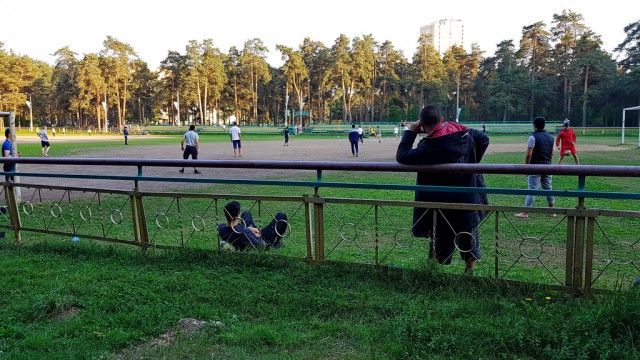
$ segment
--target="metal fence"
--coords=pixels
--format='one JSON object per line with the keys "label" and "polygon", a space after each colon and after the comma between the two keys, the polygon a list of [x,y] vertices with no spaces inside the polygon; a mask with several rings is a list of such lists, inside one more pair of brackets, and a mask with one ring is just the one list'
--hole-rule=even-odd
{"label": "metal fence", "polygon": [[[454,260],[451,266],[437,265],[428,258],[429,240],[412,236],[412,209],[416,207],[428,209],[426,216],[434,216],[445,209],[483,210],[487,215],[479,226],[479,238],[484,254],[476,266],[476,276],[498,279],[502,281],[531,283],[550,288],[584,292],[617,289],[631,282],[640,273],[639,240],[640,212],[632,210],[585,208],[585,200],[614,199],[637,201],[640,197],[637,193],[587,191],[586,177],[640,178],[640,167],[592,166],[454,164],[431,166],[410,166],[391,163],[349,163],[325,162],[146,160],[130,159],[9,158],[4,163],[15,163],[28,170],[30,164],[46,164],[49,172],[7,172],[1,189],[7,204],[0,213],[0,226],[14,235],[16,242],[44,239],[71,241],[93,239],[137,246],[148,251],[156,249],[187,248],[221,251],[216,226],[225,222],[221,207],[231,199],[241,201],[244,209],[251,210],[258,225],[266,225],[279,210],[288,213],[288,226],[284,236],[285,248],[264,252],[265,256],[280,255],[316,261],[337,261],[406,268],[436,267],[443,271],[461,275],[463,262]],[[379,183],[326,181],[326,177],[339,176],[345,172],[365,174],[371,172],[405,173],[409,179],[417,172],[507,174],[516,175],[542,173],[577,177],[577,189],[547,191],[491,187],[484,189]],[[519,203],[525,194],[561,196],[575,199],[575,208],[526,208],[531,217],[530,221],[514,220],[512,214],[526,209],[521,206],[411,202],[409,195],[414,191],[485,192],[491,195],[517,195]],[[225,169],[278,169],[292,172],[286,179],[266,179],[158,177],[144,175],[144,169],[151,167],[188,167],[196,165],[200,168]],[[209,187],[192,191],[142,191],[140,183],[161,183],[176,187],[183,183],[200,183]],[[360,196],[328,196],[334,189],[347,189]],[[389,200],[389,196],[378,196],[378,191],[396,191],[398,200]],[[434,227],[449,226],[446,218]],[[279,189],[266,196],[264,188]],[[102,173],[81,171],[100,168]],[[74,174],[64,172],[74,165]],[[72,180],[83,184],[70,186]],[[11,179],[18,174],[21,180]],[[458,247],[457,252],[468,251]]]}

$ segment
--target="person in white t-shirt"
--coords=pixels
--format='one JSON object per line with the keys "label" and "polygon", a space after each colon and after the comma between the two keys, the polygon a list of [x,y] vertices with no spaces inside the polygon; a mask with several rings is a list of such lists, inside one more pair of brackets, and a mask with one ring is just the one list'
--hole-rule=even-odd
{"label": "person in white t-shirt", "polygon": [[[230,129],[230,138],[233,145],[234,153],[234,157],[242,157],[241,152],[241,131],[239,127],[237,126],[236,122],[233,122],[232,126]],[[237,154],[236,152],[237,149]]]}

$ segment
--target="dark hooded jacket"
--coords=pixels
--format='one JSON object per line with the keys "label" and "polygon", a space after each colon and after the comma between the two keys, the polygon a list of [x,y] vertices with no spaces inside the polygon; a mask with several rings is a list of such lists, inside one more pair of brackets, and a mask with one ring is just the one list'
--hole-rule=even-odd
{"label": "dark hooded jacket", "polygon": [[[414,150],[412,146],[418,134],[409,130],[405,131],[397,151],[396,159],[399,163],[417,165],[430,165],[452,163],[479,163],[483,156],[489,144],[489,138],[485,133],[468,128],[457,123],[444,123],[420,141]],[[418,173],[416,184],[421,185],[475,187],[484,187],[484,181],[480,174],[444,174]],[[483,204],[482,195],[471,193],[435,192],[416,191],[414,200],[424,202],[434,202]],[[477,226],[481,219],[480,215],[477,211],[455,210],[443,210],[443,215],[456,232],[465,231],[470,231]],[[430,231],[433,226],[433,217],[431,213],[424,214],[427,209],[414,208],[413,229],[413,235],[423,237],[430,236]],[[439,214],[438,222],[443,220]]]}

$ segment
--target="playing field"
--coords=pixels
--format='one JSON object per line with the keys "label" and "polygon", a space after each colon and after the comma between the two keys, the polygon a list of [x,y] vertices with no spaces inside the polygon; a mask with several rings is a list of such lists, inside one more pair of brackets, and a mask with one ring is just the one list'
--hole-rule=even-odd
{"label": "playing field", "polygon": [[[359,157],[352,157],[348,140],[344,137],[330,136],[292,136],[288,146],[284,146],[280,137],[270,136],[244,136],[250,140],[243,140],[242,158],[234,158],[232,147],[226,135],[206,135],[201,137],[200,160],[234,160],[245,161],[260,160],[283,161],[329,161],[352,162],[395,162],[395,155],[399,140],[392,137],[383,137],[381,143],[367,138],[361,145]],[[180,136],[130,136],[129,145],[125,146],[121,136],[97,136],[72,136],[51,138],[50,156],[79,157],[162,159],[181,159]],[[178,177],[249,178],[269,178],[291,175],[287,171],[260,169],[201,169],[203,175],[194,175],[191,170],[179,175],[177,168],[147,167],[143,173],[148,176]],[[486,153],[484,163],[501,163],[509,160],[495,155],[506,154],[517,154],[513,162],[523,161],[526,147],[526,136],[491,136],[492,142]],[[619,146],[619,138],[609,137],[585,136],[578,139],[577,149],[579,154],[601,154],[633,149],[631,145]],[[20,165],[20,172],[98,174],[113,171],[95,166],[90,167],[33,165]],[[19,138],[19,146],[25,156],[39,156],[39,141],[30,137]],[[176,184],[151,182],[141,184],[141,188],[148,191],[174,188]],[[134,167],[118,169],[120,175],[136,175],[138,170]],[[113,188],[113,181],[94,181],[91,186]],[[66,179],[65,184],[71,186],[87,184],[81,180]],[[197,184],[180,185],[181,189],[207,186]],[[32,183],[46,183],[47,179],[28,179]],[[611,165],[616,165],[615,161],[616,157],[611,156]],[[574,163],[570,157],[564,160],[568,164]],[[583,159],[583,164],[588,164],[588,156]],[[131,188],[130,184],[121,184],[127,188]]]}

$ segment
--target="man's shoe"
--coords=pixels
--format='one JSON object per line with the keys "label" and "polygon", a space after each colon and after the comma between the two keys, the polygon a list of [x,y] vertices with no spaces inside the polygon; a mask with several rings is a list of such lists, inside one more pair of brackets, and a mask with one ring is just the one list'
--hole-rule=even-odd
{"label": "man's shoe", "polygon": [[354,155],[357,157],[358,157],[358,154]]}
{"label": "man's shoe", "polygon": [[179,173],[183,174],[184,173],[184,169],[181,169],[180,171],[179,169]]}
{"label": "man's shoe", "polygon": [[517,218],[521,218],[525,219],[528,218],[528,213],[520,213],[513,215]]}
{"label": "man's shoe", "polygon": [[203,173],[197,170],[194,170],[194,174],[201,174]]}

